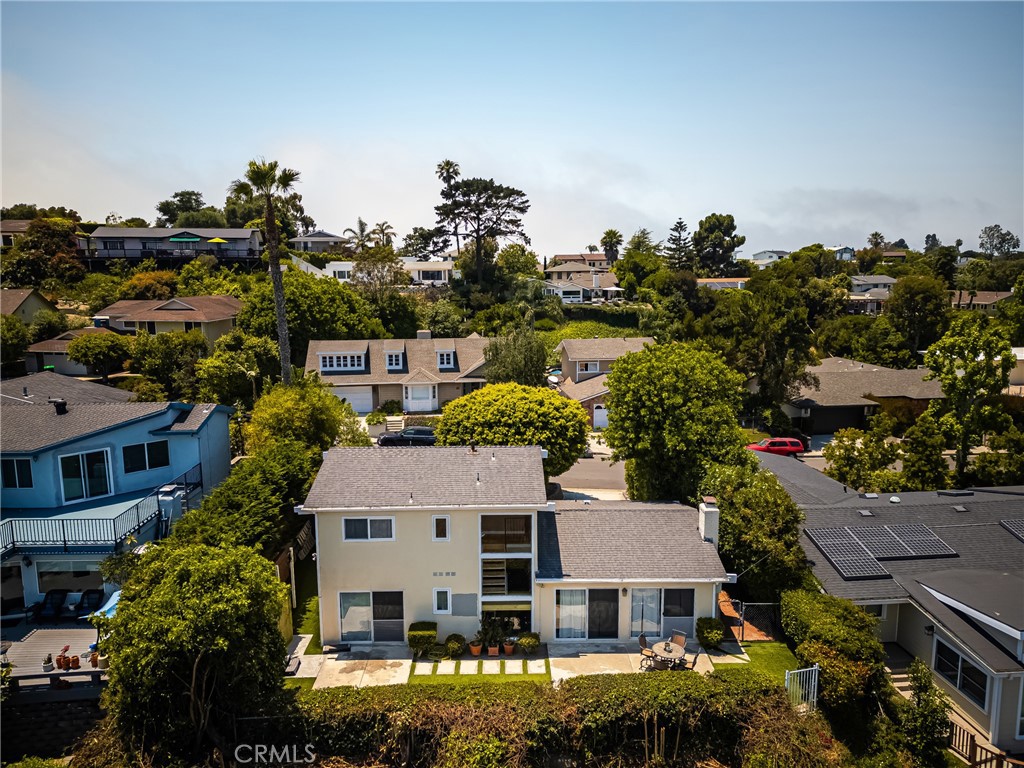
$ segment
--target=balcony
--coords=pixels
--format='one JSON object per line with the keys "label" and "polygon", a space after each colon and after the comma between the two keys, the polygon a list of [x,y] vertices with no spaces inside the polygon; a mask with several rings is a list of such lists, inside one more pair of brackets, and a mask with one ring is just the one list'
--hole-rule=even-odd
{"label": "balcony", "polygon": [[531,517],[527,515],[508,516],[504,515],[484,515],[481,519],[482,543],[482,552],[487,554],[494,553],[530,553],[532,549],[531,528]]}
{"label": "balcony", "polygon": [[171,484],[182,491],[182,512],[186,511],[192,501],[203,496],[202,466],[197,465],[169,483],[163,484],[125,509],[115,501],[89,511],[102,513],[92,517],[79,517],[76,512],[63,512],[47,517],[6,519],[0,525],[0,556],[6,556],[16,549],[30,547],[60,547],[66,553],[70,547],[86,546],[115,548],[130,536],[135,536],[149,526],[154,528],[154,535],[159,535],[157,523],[161,513],[158,499],[161,489]]}
{"label": "balcony", "polygon": [[481,561],[482,589],[483,596],[530,596],[532,592],[532,558],[518,558],[516,559],[485,559]]}

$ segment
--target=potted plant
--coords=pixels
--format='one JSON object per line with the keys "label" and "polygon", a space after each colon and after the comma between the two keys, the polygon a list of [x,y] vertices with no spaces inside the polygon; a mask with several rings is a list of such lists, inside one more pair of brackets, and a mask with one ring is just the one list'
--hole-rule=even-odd
{"label": "potted plant", "polygon": [[500,648],[506,637],[506,629],[501,619],[494,617],[490,617],[483,620],[478,636],[486,647],[489,656],[499,656]]}
{"label": "potted plant", "polygon": [[478,635],[474,637],[474,639],[470,641],[468,645],[471,653],[474,656],[480,656],[482,651],[483,645],[482,641],[478,632]]}
{"label": "potted plant", "polygon": [[44,658],[42,664],[42,671],[45,673],[54,672],[54,666],[52,654],[47,654]]}
{"label": "potted plant", "polygon": [[526,655],[533,655],[539,647],[540,643],[540,637],[538,633],[530,632],[520,633],[518,640],[519,649]]}
{"label": "potted plant", "polygon": [[386,415],[380,411],[375,411],[368,414],[365,419],[368,433],[371,438],[375,438],[385,431],[386,419]]}
{"label": "potted plant", "polygon": [[109,658],[107,654],[100,653],[98,659],[98,669],[104,670],[109,668]]}
{"label": "potted plant", "polygon": [[504,639],[503,648],[505,655],[510,656],[514,654],[516,641],[515,637],[508,637]]}

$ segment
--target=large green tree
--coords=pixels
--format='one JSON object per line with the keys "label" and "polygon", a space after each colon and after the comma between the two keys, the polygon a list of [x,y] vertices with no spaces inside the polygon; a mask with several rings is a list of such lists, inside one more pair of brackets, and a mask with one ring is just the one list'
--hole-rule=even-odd
{"label": "large green tree", "polygon": [[919,491],[939,490],[949,487],[949,467],[943,452],[945,448],[945,441],[938,424],[930,413],[924,412],[906,432],[901,445],[902,453],[902,484],[904,490]]}
{"label": "large green tree", "polygon": [[734,263],[734,251],[745,243],[747,237],[736,234],[736,224],[733,215],[712,213],[700,221],[698,230],[693,235],[693,247],[696,251],[701,274],[705,276],[722,276],[729,273]]}
{"label": "large green tree", "polygon": [[717,463],[742,465],[751,461],[737,422],[743,394],[743,377],[729,368],[720,356],[700,346],[676,343],[658,345],[619,358],[608,377],[609,425],[604,434],[615,461],[627,460],[627,481],[631,498],[635,500],[673,499],[693,501],[710,466]]}
{"label": "large green tree", "polygon": [[72,361],[99,371],[103,381],[107,382],[110,373],[121,368],[132,352],[131,340],[116,333],[94,333],[82,335],[74,339],[68,344],[67,351],[68,358]]}
{"label": "large green tree", "polygon": [[129,368],[133,373],[139,373],[161,385],[172,399],[193,400],[197,395],[196,366],[199,360],[210,355],[209,343],[201,331],[192,330],[185,332],[172,332],[153,335],[140,331],[133,340]]}
{"label": "large green tree", "polygon": [[277,338],[280,356],[281,378],[285,385],[292,382],[291,362],[291,349],[288,328],[288,321],[279,250],[279,234],[275,206],[275,196],[289,193],[299,178],[299,172],[288,168],[279,169],[277,161],[267,161],[261,158],[249,162],[244,179],[235,180],[229,189],[230,194],[263,199],[267,239],[268,266],[271,280],[275,311]]}
{"label": "large green tree", "polygon": [[373,305],[378,305],[388,296],[398,292],[398,288],[409,283],[409,273],[405,270],[401,261],[391,245],[376,244],[359,250],[353,257],[352,283]]}
{"label": "large green tree", "polygon": [[895,476],[890,469],[900,456],[900,446],[892,438],[896,424],[893,418],[885,414],[878,414],[871,419],[868,431],[850,428],[837,431],[833,440],[823,448],[822,454],[827,463],[826,474],[854,490],[862,489],[875,492],[886,492],[900,490],[901,479]]}
{"label": "large green tree", "polygon": [[155,222],[155,227],[174,227],[180,216],[185,213],[198,211],[204,208],[205,204],[201,193],[194,190],[183,190],[173,194],[169,199],[160,202],[155,206],[159,215]]}
{"label": "large green tree", "polygon": [[666,243],[665,252],[666,262],[671,269],[677,271],[687,270],[695,273],[698,268],[696,253],[691,236],[688,231],[688,227],[684,220],[680,218],[672,226]]}
{"label": "large green tree", "polygon": [[739,581],[743,594],[749,599],[776,601],[782,591],[798,587],[806,570],[805,557],[799,542],[802,513],[773,474],[766,471],[754,471],[748,466],[714,465],[701,485],[701,494],[716,497],[720,511],[719,551],[728,570],[742,575]]}
{"label": "large green tree", "polygon": [[986,429],[1003,432],[1005,415],[993,400],[1008,387],[1010,371],[1017,365],[1010,343],[1001,329],[985,316],[978,313],[968,313],[955,318],[946,334],[928,349],[925,355],[925,365],[931,370],[925,378],[939,380],[945,398],[933,401],[929,409],[936,416],[943,431],[954,442],[955,482],[960,486],[966,482],[970,450],[979,444]]}
{"label": "large green tree", "polygon": [[911,275],[899,279],[891,290],[885,311],[893,325],[906,339],[911,353],[916,356],[919,351],[929,346],[941,336],[946,326],[950,309],[949,295],[946,286],[941,279],[925,275]]}
{"label": "large green tree", "polygon": [[488,382],[493,384],[497,383],[512,382],[533,387],[545,386],[547,353],[543,342],[539,335],[529,327],[524,326],[514,330],[507,335],[494,338],[485,350],[486,372]]}
{"label": "large green tree", "polygon": [[370,446],[371,442],[367,433],[361,429],[360,423],[350,405],[342,402],[316,374],[309,374],[290,384],[279,383],[270,388],[256,403],[249,422],[244,431],[247,452],[258,454],[280,440],[290,440],[325,450],[336,444],[355,446]]}
{"label": "large green tree", "polygon": [[180,214],[174,224],[176,228],[227,228],[227,221],[222,211],[213,206],[208,206],[196,211],[187,211]]}
{"label": "large green tree", "polygon": [[[454,182],[461,176],[461,170],[458,163],[449,159],[446,159],[437,164],[436,170],[436,174],[439,180],[443,183],[446,190],[449,190]],[[461,250],[459,240],[458,221],[453,221],[452,233],[455,240],[457,255],[461,255]]]}
{"label": "large green tree", "polygon": [[632,298],[636,297],[639,289],[644,286],[647,280],[655,275],[665,267],[665,261],[662,255],[662,243],[654,241],[650,230],[641,227],[630,239],[626,246],[621,258],[611,268],[626,296]]}
{"label": "large green tree", "polygon": [[618,258],[619,254],[619,249],[622,245],[624,241],[623,235],[617,229],[608,229],[602,235],[600,243],[603,252],[609,264],[614,264]]}
{"label": "large green tree", "polygon": [[196,376],[199,388],[198,397],[201,401],[232,405],[240,403],[246,408],[251,409],[267,381],[272,381],[278,369],[278,352],[276,344],[270,337],[249,335],[240,329],[235,329],[215,341],[213,355],[196,363]]}
{"label": "large green tree", "polygon": [[1000,225],[991,225],[983,228],[979,236],[979,247],[982,252],[992,257],[1005,257],[1020,248],[1020,238],[1008,230],[1004,230]]}
{"label": "large green tree", "polygon": [[436,430],[437,444],[442,445],[464,445],[527,446],[538,445],[548,451],[548,458],[543,460],[545,477],[549,478],[564,473],[579,459],[587,445],[589,424],[586,412],[580,404],[561,395],[549,388],[524,386],[515,383],[491,384],[446,404]]}
{"label": "large green tree", "polygon": [[0,359],[5,366],[23,359],[31,340],[29,330],[21,320],[13,315],[0,315]]}
{"label": "large green tree", "polygon": [[200,764],[212,748],[232,754],[230,724],[234,718],[256,715],[281,688],[287,649],[279,624],[287,588],[277,577],[274,565],[250,548],[176,544],[173,540],[149,547],[123,585],[116,615],[100,622],[103,649],[111,658],[108,687],[103,701],[128,753],[154,755],[170,764]]}
{"label": "large green tree", "polygon": [[441,191],[443,203],[435,207],[439,222],[454,229],[459,226],[473,242],[474,261],[477,286],[484,283],[485,262],[483,244],[486,239],[509,238],[517,239],[528,245],[530,241],[523,228],[522,217],[530,208],[529,200],[523,192],[515,188],[495,183],[493,179],[472,178],[455,180]]}
{"label": "large green tree", "polygon": [[[287,321],[292,363],[301,366],[304,362],[309,341],[317,339],[360,339],[381,338],[385,336],[385,330],[380,320],[373,316],[369,303],[353,289],[333,278],[320,278],[293,268],[285,273],[282,279],[286,303]],[[270,283],[261,283],[254,286],[238,317],[238,325],[249,334],[274,337],[276,327],[276,301]]]}

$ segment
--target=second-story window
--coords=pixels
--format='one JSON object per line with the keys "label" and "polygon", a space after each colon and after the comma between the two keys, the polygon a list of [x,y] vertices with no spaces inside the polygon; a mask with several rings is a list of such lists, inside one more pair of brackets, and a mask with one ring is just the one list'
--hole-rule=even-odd
{"label": "second-story window", "polygon": [[437,352],[438,362],[438,368],[449,368],[454,367],[454,352],[449,351]]}
{"label": "second-story window", "polygon": [[438,542],[441,541],[450,541],[450,533],[449,529],[450,523],[450,516],[446,515],[436,515],[432,517],[432,541]]}
{"label": "second-story window", "polygon": [[579,365],[579,371],[582,373],[588,373],[593,372],[595,373],[599,371],[599,362],[595,361],[589,361],[587,362],[581,362]]}
{"label": "second-story window", "polygon": [[400,369],[402,366],[402,352],[388,352],[386,356],[386,364],[388,369]]}
{"label": "second-story window", "polygon": [[342,370],[363,369],[363,354],[327,354],[321,356],[321,370]]}
{"label": "second-story window", "polygon": [[343,518],[343,541],[370,541],[374,540],[391,541],[395,540],[394,529],[394,517],[364,517],[360,518]]}
{"label": "second-story window", "polygon": [[2,487],[10,489],[27,488],[33,488],[31,463],[31,459],[3,459],[0,463],[2,466]]}
{"label": "second-story window", "polygon": [[169,454],[168,441],[164,440],[125,446],[122,450],[125,474],[169,466]]}
{"label": "second-story window", "polygon": [[351,270],[334,270],[333,273],[334,277],[339,280],[349,280],[351,276]]}

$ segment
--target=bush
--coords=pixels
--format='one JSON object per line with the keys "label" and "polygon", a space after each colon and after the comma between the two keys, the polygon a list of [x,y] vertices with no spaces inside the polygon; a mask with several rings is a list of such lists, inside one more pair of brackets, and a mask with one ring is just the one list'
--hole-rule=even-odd
{"label": "bush", "polygon": [[401,401],[395,400],[389,400],[384,402],[380,405],[378,410],[382,413],[390,416],[401,415],[404,411]]}
{"label": "bush", "polygon": [[408,427],[413,426],[436,427],[441,417],[438,415],[419,415],[415,416],[405,416],[405,425]]}
{"label": "bush", "polygon": [[453,658],[458,657],[465,653],[467,643],[466,639],[463,635],[456,633],[452,633],[447,636],[444,642],[445,649],[448,655]]}
{"label": "bush", "polygon": [[367,425],[373,426],[374,425],[380,425],[386,423],[386,415],[381,411],[373,411],[366,416],[365,420]]}
{"label": "bush", "polygon": [[724,641],[726,635],[725,628],[720,619],[716,617],[702,617],[697,619],[696,630],[697,639],[704,649],[718,648],[720,644]]}
{"label": "bush", "polygon": [[411,622],[408,633],[408,645],[415,655],[424,655],[437,641],[437,622],[421,621],[423,622]]}
{"label": "bush", "polygon": [[520,633],[518,640],[518,645],[524,654],[531,655],[536,652],[540,644],[540,637],[538,633],[532,632]]}

